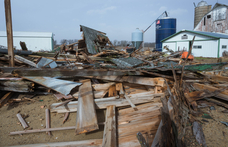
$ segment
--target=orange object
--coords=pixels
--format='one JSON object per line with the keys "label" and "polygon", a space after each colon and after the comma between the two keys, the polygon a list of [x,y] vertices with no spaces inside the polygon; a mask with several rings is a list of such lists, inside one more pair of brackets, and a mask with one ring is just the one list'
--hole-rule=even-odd
{"label": "orange object", "polygon": [[[188,52],[186,51],[184,51],[181,56],[182,59],[186,59],[188,54]],[[193,60],[194,58],[194,56],[190,54],[188,58],[189,60]]]}

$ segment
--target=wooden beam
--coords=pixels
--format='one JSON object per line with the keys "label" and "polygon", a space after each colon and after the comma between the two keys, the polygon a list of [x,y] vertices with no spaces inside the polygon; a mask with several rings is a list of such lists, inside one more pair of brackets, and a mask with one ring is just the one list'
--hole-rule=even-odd
{"label": "wooden beam", "polygon": [[134,110],[138,110],[137,109],[135,105],[131,100],[125,93],[124,95],[125,99],[126,99]]}
{"label": "wooden beam", "polygon": [[[51,131],[49,132],[54,131],[69,130],[75,129],[75,126],[69,126],[71,127],[66,127],[56,128],[40,129],[26,130],[20,131],[12,132],[11,131],[9,135],[15,135],[26,134],[35,133],[46,132]],[[102,123],[97,123],[100,125],[104,125],[104,122],[100,122]]]}
{"label": "wooden beam", "polygon": [[79,134],[88,132],[93,131],[99,129],[96,113],[94,102],[93,93],[90,79],[89,79],[81,81],[83,84],[83,85],[79,87],[79,93],[77,110],[76,125],[76,134]]}
{"label": "wooden beam", "polygon": [[19,112],[16,116],[17,116],[17,117],[24,129],[29,127],[28,126],[27,124],[20,114]]}
{"label": "wooden beam", "polygon": [[5,14],[6,22],[7,38],[7,43],[8,51],[9,61],[9,65],[10,67],[14,67],[14,55],[13,40],[12,22],[11,11],[11,2],[10,0],[6,0],[4,1],[5,7]]}
{"label": "wooden beam", "polygon": [[[45,110],[46,118],[46,129],[49,129],[50,127],[50,113],[49,109],[47,109]],[[49,131],[47,132],[46,132],[50,137],[51,133],[50,131]]]}
{"label": "wooden beam", "polygon": [[15,59],[16,59],[26,64],[36,68],[36,64],[33,62],[18,55],[15,55]]}
{"label": "wooden beam", "polygon": [[118,82],[125,82],[130,83],[143,85],[154,86],[159,86],[163,87],[164,85],[164,79],[162,78],[150,78],[146,77],[132,76],[119,76],[111,75],[109,76],[85,76],[88,78],[92,78],[106,80]]}
{"label": "wooden beam", "polygon": [[[193,86],[198,89],[201,90],[207,90],[213,93],[214,92],[218,91],[219,89],[212,86],[202,84],[196,83],[194,83]],[[216,97],[223,100],[228,101],[228,90],[225,90],[225,91],[218,93],[220,94],[215,95],[215,97]]]}
{"label": "wooden beam", "polygon": [[5,94],[0,100],[0,109],[6,102],[7,104],[7,101],[11,98],[14,93],[13,92],[9,92]]}
{"label": "wooden beam", "polygon": [[110,106],[108,106],[106,112],[106,119],[104,131],[103,138],[102,147],[117,147],[117,137],[116,132],[117,134],[116,127],[116,115],[115,111],[116,111],[115,109],[116,107],[112,105]]}
{"label": "wooden beam", "polygon": [[[164,97],[164,93],[154,94],[154,93],[149,91],[149,92],[140,93],[128,95],[128,96],[134,104],[138,104],[150,102],[156,100],[154,99],[159,99],[162,97]],[[111,98],[107,98],[99,99],[95,99],[95,108],[98,109],[106,109],[106,107],[110,105],[114,105],[117,107],[125,106],[129,106],[130,105],[128,101],[125,99],[119,99],[115,97]],[[62,113],[71,112],[77,112],[78,102],[79,101],[75,101],[73,102],[69,102],[66,106],[62,106],[55,108],[55,106],[61,104],[59,103],[55,103],[50,106],[51,113],[52,112]]]}
{"label": "wooden beam", "polygon": [[100,147],[102,143],[102,139],[93,139],[91,140],[76,141],[60,142],[47,143],[33,144],[24,145],[14,146],[10,146],[13,147],[74,147],[72,146],[79,147]]}
{"label": "wooden beam", "polygon": [[67,69],[44,69],[46,70],[35,68],[20,68],[22,69],[17,69],[12,72],[13,75],[16,76],[44,76],[48,77],[65,76],[78,76],[82,77],[89,76],[97,76],[118,75],[118,76],[125,75],[129,75],[127,74],[134,75],[140,75],[141,73],[137,71],[133,70],[115,70],[115,71],[103,69],[73,69],[75,70]]}

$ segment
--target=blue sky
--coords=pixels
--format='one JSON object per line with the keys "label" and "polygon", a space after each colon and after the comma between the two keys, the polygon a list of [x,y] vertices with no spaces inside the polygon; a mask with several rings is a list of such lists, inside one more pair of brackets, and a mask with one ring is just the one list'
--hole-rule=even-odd
{"label": "blue sky", "polygon": [[[111,41],[116,40],[131,40],[131,33],[137,28],[144,30],[164,11],[168,12],[169,16],[177,19],[177,31],[184,29],[192,30],[194,23],[194,7],[193,2],[197,4],[202,0],[128,0],[53,0],[11,0],[12,13],[13,29],[15,31],[47,32],[52,32],[55,34],[55,38],[58,42],[62,39],[81,39],[81,34],[79,25],[84,25],[101,31],[106,32]],[[0,31],[6,31],[5,21],[4,0],[1,0],[0,13]],[[145,42],[155,42],[155,26],[153,25],[145,34]],[[228,0],[207,0],[207,3],[213,7],[216,2],[222,3],[228,5]]]}

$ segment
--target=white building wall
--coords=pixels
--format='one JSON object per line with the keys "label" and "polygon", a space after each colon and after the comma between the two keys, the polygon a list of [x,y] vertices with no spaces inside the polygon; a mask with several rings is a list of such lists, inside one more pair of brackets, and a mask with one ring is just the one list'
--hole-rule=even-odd
{"label": "white building wall", "polygon": [[[220,39],[220,46],[219,57],[222,57],[222,54],[224,51],[228,51],[228,39]],[[226,46],[226,48],[222,48],[222,46]]]}
{"label": "white building wall", "polygon": [[193,44],[193,46],[202,46],[202,48],[201,49],[197,49],[193,48],[192,51],[193,56],[198,57],[210,57],[217,58],[218,50],[218,40],[210,40],[206,41],[195,41]]}
{"label": "white building wall", "polygon": [[[167,46],[169,50],[170,49],[174,51],[176,51],[176,43],[174,42],[170,42],[172,43],[163,43],[162,45],[162,49],[164,49],[165,46]],[[165,51],[166,51],[166,50],[162,50]]]}
{"label": "white building wall", "polygon": [[185,50],[188,51],[189,49],[189,41],[187,42],[177,42],[177,51],[179,48],[180,52],[181,50]]}
{"label": "white building wall", "polygon": [[[53,43],[52,38],[52,33],[40,32],[14,32],[13,37],[13,43],[15,48],[16,46],[16,49],[21,49],[20,42],[20,41],[25,42],[28,49],[29,50],[34,51],[32,52],[37,52],[41,50],[47,51],[51,51],[53,47],[52,44]],[[5,31],[1,31],[0,34],[0,45],[6,46],[7,48],[7,40],[6,33]]]}

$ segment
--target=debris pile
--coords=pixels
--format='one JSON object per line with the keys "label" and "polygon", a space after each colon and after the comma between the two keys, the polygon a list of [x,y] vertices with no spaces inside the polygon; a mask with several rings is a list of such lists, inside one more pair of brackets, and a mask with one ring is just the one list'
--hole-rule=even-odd
{"label": "debris pile", "polygon": [[[50,135],[54,131],[75,129],[76,135],[95,131],[100,129],[100,126],[104,125],[103,139],[98,139],[82,141],[68,142],[68,145],[95,146],[141,146],[173,146],[186,146],[186,124],[191,123],[193,128],[193,132],[198,143],[206,146],[204,134],[198,116],[206,115],[201,110],[202,106],[218,105],[228,109],[228,92],[227,88],[228,82],[228,77],[222,76],[226,62],[206,64],[200,64],[194,61],[188,61],[191,52],[191,48],[185,58],[181,58],[182,51],[173,52],[167,48],[167,52],[157,52],[143,53],[139,49],[130,54],[116,49],[111,43],[105,33],[84,26],[80,26],[82,33],[82,39],[77,42],[67,46],[64,44],[55,50],[55,53],[36,53],[15,55],[15,67],[7,67],[9,60],[7,54],[0,54],[0,89],[1,93],[0,106],[7,104],[28,101],[35,103],[32,97],[17,99],[11,99],[12,95],[16,93],[23,93],[39,95],[46,94],[53,95],[57,102],[51,105],[45,110],[46,122],[46,128],[42,129],[27,129],[29,126],[19,112],[16,114],[22,126],[26,130],[20,131],[10,132],[10,135],[46,132]],[[50,126],[50,113],[65,113],[64,118],[58,123],[66,123],[70,113],[77,113],[75,126],[67,127],[58,127]],[[105,122],[98,122],[96,111],[98,109],[106,109],[106,113]],[[49,146],[57,146],[59,143],[48,143]],[[223,121],[220,123],[227,124],[227,122]],[[212,74],[212,71],[218,74]]]}

